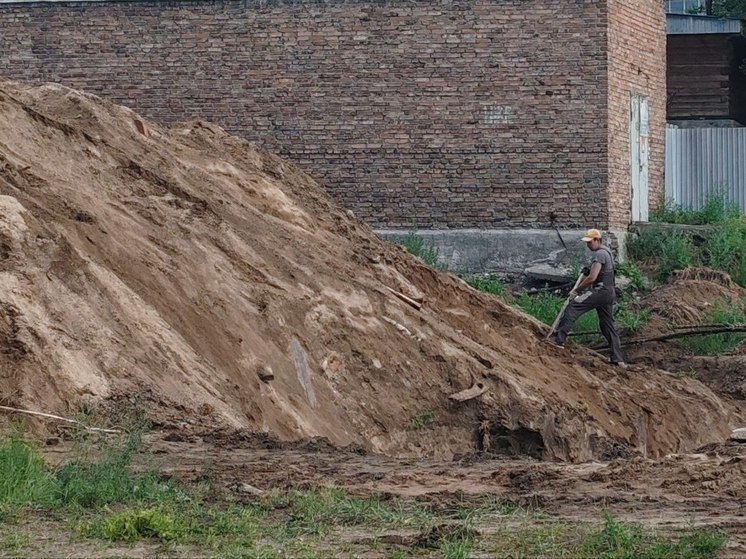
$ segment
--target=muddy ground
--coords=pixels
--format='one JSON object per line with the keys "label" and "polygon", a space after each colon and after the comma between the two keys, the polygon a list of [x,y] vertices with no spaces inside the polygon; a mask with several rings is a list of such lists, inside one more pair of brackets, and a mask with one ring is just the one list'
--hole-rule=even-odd
{"label": "muddy ground", "polygon": [[[466,505],[491,497],[527,510],[541,511],[542,516],[528,521],[523,517],[510,520],[524,527],[526,522],[598,523],[604,510],[611,513],[617,520],[641,524],[669,536],[692,526],[716,528],[728,534],[728,544],[720,557],[746,557],[746,444],[728,443],[708,446],[693,453],[671,455],[657,461],[638,457],[580,464],[554,463],[523,458],[513,459],[478,452],[450,461],[394,458],[368,453],[361,448],[337,449],[322,439],[296,443],[283,443],[273,438],[244,432],[202,431],[193,425],[155,431],[147,436],[145,446],[151,454],[153,463],[162,465],[165,474],[193,483],[208,473],[213,485],[244,498],[241,483],[266,491],[332,486],[342,487],[354,495],[365,496],[375,494],[417,500],[440,508]],[[70,450],[70,443],[55,441],[44,450],[50,462],[61,461]],[[360,534],[361,541],[351,542],[367,557],[387,557],[391,550],[385,546],[374,551]],[[417,537],[404,527],[377,534],[386,541],[404,541]],[[125,556],[152,556],[155,544],[140,546],[117,548]],[[486,537],[494,527],[488,521],[476,528]],[[92,544],[79,542],[82,555]]]}

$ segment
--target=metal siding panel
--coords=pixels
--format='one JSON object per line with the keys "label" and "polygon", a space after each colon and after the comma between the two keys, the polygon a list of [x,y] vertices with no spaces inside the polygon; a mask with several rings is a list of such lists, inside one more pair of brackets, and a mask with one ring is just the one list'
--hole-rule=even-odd
{"label": "metal siding panel", "polygon": [[666,135],[666,195],[669,200],[684,207],[700,210],[708,195],[721,187],[728,199],[738,204],[742,211],[746,212],[746,128],[702,129],[680,129],[668,128]]}

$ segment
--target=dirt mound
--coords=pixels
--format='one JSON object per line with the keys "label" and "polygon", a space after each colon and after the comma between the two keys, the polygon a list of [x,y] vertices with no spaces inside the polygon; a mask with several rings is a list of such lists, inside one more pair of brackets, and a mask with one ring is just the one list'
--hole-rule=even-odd
{"label": "dirt mound", "polygon": [[[708,321],[708,314],[715,308],[742,303],[746,297],[746,290],[734,283],[728,274],[707,268],[688,268],[674,273],[665,284],[648,294],[642,301],[642,305],[652,310],[652,316],[638,337],[652,337],[672,331],[672,327],[698,326]],[[665,369],[673,372],[694,375],[717,393],[741,401],[746,399],[746,360],[741,355],[746,355],[746,345],[742,344],[733,351],[733,355],[719,357],[695,356],[678,344],[676,339],[663,343],[651,343],[641,346],[632,346],[627,353],[634,362]]]}
{"label": "dirt mound", "polygon": [[[617,452],[620,446],[652,455],[698,447],[729,435],[729,409],[702,383],[643,369],[619,373],[590,351],[568,351],[545,345],[539,325],[495,298],[476,292],[454,277],[427,268],[395,246],[381,242],[370,229],[330,202],[323,190],[297,168],[209,124],[195,123],[167,129],[145,122],[132,111],[60,86],[28,87],[0,81],[0,357],[0,391],[4,403],[55,412],[74,410],[82,398],[102,400],[143,390],[151,395],[151,414],[161,422],[209,423],[269,433],[285,440],[324,436],[336,445],[358,444],[383,453],[449,455],[475,450],[479,425],[506,449],[557,459],[584,460]],[[448,396],[475,383],[482,383],[487,392],[475,400],[450,404]]]}
{"label": "dirt mound", "polygon": [[746,297],[746,290],[737,285],[726,273],[706,268],[689,268],[675,272],[664,285],[650,293],[642,302],[654,312],[644,334],[651,335],[670,331],[671,326],[689,326],[701,324],[706,318],[709,311],[720,305],[726,305]]}

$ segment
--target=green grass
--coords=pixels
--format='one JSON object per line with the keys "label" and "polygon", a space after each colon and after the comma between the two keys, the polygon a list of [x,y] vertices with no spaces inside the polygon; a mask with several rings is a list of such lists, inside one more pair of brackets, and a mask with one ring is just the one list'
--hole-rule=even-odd
{"label": "green grass", "polygon": [[508,293],[504,285],[499,279],[491,277],[473,277],[466,280],[471,287],[478,290],[503,297]]}
{"label": "green grass", "polygon": [[698,225],[717,224],[731,218],[739,216],[740,210],[737,204],[728,201],[724,190],[720,188],[707,195],[703,207],[699,210],[694,210],[675,204],[668,200],[663,200],[656,209],[651,212],[649,221],[654,222],[677,224]]}
{"label": "green grass", "polygon": [[654,267],[657,281],[665,281],[673,271],[692,266],[705,266],[728,273],[738,285],[746,287],[746,216],[739,213],[737,209],[724,203],[721,199],[712,199],[699,213],[680,209],[662,211],[656,219],[677,223],[694,223],[711,225],[710,230],[693,233],[685,231],[668,232],[646,229],[638,235],[630,237],[627,242],[627,250],[631,260],[646,267]]}
{"label": "green grass", "polygon": [[626,332],[638,332],[647,324],[652,314],[652,310],[648,308],[639,308],[631,304],[624,302],[620,302],[615,308],[615,322],[618,328]]}
{"label": "green grass", "polygon": [[19,434],[4,438],[0,444],[0,507],[61,508],[66,507],[91,508],[113,503],[174,501],[184,497],[173,483],[161,481],[155,472],[133,473],[132,461],[139,448],[141,433],[137,432],[110,439],[102,439],[57,469],[51,469],[45,464],[34,445]]}
{"label": "green grass", "polygon": [[26,506],[39,507],[49,506],[56,502],[58,485],[54,475],[46,466],[36,449],[19,434],[15,434],[0,441],[0,504],[3,508],[22,507]]}
{"label": "green grass", "polygon": [[414,429],[422,429],[427,426],[431,424],[435,419],[435,412],[430,410],[419,414],[412,419],[411,424]]}
{"label": "green grass", "polygon": [[580,546],[580,556],[604,559],[667,559],[671,558],[694,559],[715,557],[718,551],[724,546],[726,539],[724,535],[714,531],[704,530],[694,530],[678,539],[667,539],[644,529],[637,525],[618,523],[611,515],[605,514],[603,527],[598,531],[589,535]]}
{"label": "green grass", "polygon": [[15,556],[19,556],[20,551],[29,546],[30,542],[30,537],[28,534],[15,531],[11,531],[5,530],[0,537],[0,552],[7,552],[12,554]]}
{"label": "green grass", "polygon": [[446,270],[447,266],[439,262],[439,251],[433,244],[426,244],[425,239],[415,233],[411,233],[400,243],[409,253],[423,261],[428,266],[441,270]]}
{"label": "green grass", "polygon": [[472,550],[474,547],[477,534],[473,529],[468,522],[463,522],[456,525],[439,539],[439,551],[444,559],[468,559],[471,555]]}
{"label": "green grass", "polygon": [[608,514],[604,514],[600,525],[584,524],[573,524],[554,521],[536,522],[505,526],[498,525],[483,547],[491,557],[502,558],[514,557],[582,559],[701,559],[715,558],[726,542],[726,536],[718,531],[689,528],[676,535],[669,533],[664,535],[639,525],[619,522]]}
{"label": "green grass", "polygon": [[[679,342],[681,346],[697,355],[721,355],[729,352],[746,341],[746,333],[731,332],[719,334],[714,334],[684,338]],[[739,303],[735,303],[727,306],[719,306],[713,309],[707,314],[705,322],[709,324],[736,325],[746,325],[746,298]]]}
{"label": "green grass", "polygon": [[652,287],[651,282],[640,268],[633,262],[627,260],[627,261],[617,264],[615,270],[617,275],[628,278],[631,281],[630,286],[632,290],[637,292],[642,291],[647,291]]}
{"label": "green grass", "polygon": [[173,540],[188,531],[182,517],[178,517],[173,513],[156,509],[131,509],[114,513],[97,521],[86,524],[82,529],[83,534],[89,537],[94,536],[111,541],[121,541],[132,542],[146,538],[157,538],[161,540]]}

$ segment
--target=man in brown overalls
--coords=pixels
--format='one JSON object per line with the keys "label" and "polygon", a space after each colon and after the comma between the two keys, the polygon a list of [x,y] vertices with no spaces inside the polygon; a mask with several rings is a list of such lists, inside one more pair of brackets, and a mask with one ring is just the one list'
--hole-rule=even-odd
{"label": "man in brown overalls", "polygon": [[[571,291],[570,296],[573,300],[566,309],[558,325],[556,332],[549,340],[556,345],[563,346],[567,336],[576,320],[583,314],[593,309],[597,312],[601,331],[608,344],[611,351],[611,363],[618,366],[625,367],[619,336],[615,327],[613,316],[613,306],[616,298],[615,285],[615,277],[613,255],[610,249],[603,244],[601,232],[596,229],[590,229],[582,239],[593,253],[591,260],[590,267],[584,270],[586,276],[575,290]],[[588,292],[578,295],[587,288],[591,288]]]}

